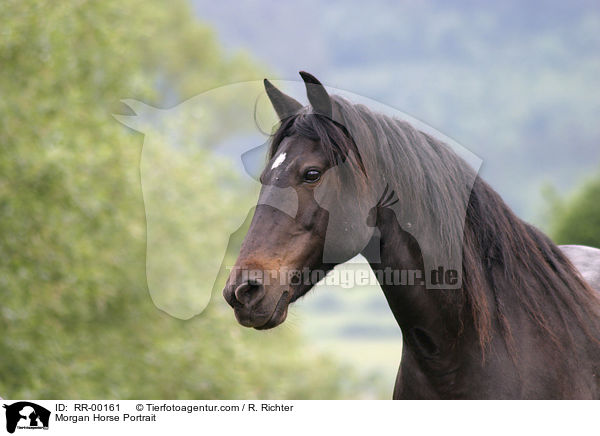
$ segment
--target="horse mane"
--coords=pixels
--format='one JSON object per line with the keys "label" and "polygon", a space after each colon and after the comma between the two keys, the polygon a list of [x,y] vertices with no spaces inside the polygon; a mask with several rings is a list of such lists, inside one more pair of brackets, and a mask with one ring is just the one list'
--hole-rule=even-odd
{"label": "horse mane", "polygon": [[514,340],[512,333],[511,312],[522,308],[532,322],[560,349],[565,345],[564,334],[571,342],[582,333],[598,343],[600,336],[600,301],[569,260],[555,244],[539,230],[519,219],[497,193],[476,174],[474,170],[445,143],[415,128],[408,122],[374,112],[365,106],[354,104],[336,95],[331,97],[334,119],[303,109],[300,113],[284,119],[272,138],[269,158],[273,157],[283,137],[297,134],[320,141],[332,165],[355,151],[358,156],[357,163],[364,171],[356,176],[367,183],[389,187],[399,195],[402,210],[396,213],[400,222],[423,223],[418,243],[433,244],[428,250],[442,259],[460,258],[462,277],[462,290],[443,293],[459,309],[462,322],[473,321],[483,351],[491,339],[496,325],[512,355]]}
{"label": "horse mane", "polygon": [[471,306],[481,344],[485,345],[491,338],[492,322],[497,321],[509,350],[514,342],[509,311],[521,306],[536,326],[540,328],[558,348],[564,351],[563,334],[571,342],[575,341],[579,330],[598,344],[600,336],[599,313],[599,301],[594,292],[559,247],[538,229],[518,218],[495,191],[478,177],[476,181],[470,198],[465,228],[464,289]]}

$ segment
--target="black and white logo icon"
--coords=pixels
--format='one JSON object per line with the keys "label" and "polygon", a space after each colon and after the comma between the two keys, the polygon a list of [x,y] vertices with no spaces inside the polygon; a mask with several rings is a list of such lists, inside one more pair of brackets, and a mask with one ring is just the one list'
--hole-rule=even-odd
{"label": "black and white logo icon", "polygon": [[50,416],[51,412],[45,408],[34,403],[25,401],[21,401],[8,405],[2,405],[6,410],[6,430],[10,433],[14,433],[16,429],[48,429]]}

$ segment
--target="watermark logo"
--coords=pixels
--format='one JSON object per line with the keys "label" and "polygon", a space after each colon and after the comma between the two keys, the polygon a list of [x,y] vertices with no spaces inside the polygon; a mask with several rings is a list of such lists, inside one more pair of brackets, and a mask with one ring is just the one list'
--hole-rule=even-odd
{"label": "watermark logo", "polygon": [[[294,188],[277,182],[263,185],[258,178],[267,161],[270,137],[280,122],[266,94],[262,80],[228,85],[198,95],[168,109],[155,108],[136,100],[122,100],[133,114],[115,116],[116,120],[145,135],[139,167],[146,218],[146,275],[149,292],[155,306],[177,319],[189,319],[203,312],[213,295],[219,294],[245,234],[256,206],[267,205],[295,219],[303,204]],[[465,148],[426,125],[388,106],[342,90],[331,90],[335,94],[394,118],[405,120],[421,131],[441,140],[474,169],[471,175],[439,185],[439,192],[427,192],[420,198],[430,209],[424,210],[423,205],[407,205],[404,198],[389,207],[399,225],[414,237],[422,249],[425,271],[421,277],[410,271],[390,273],[392,282],[425,281],[427,288],[458,289],[461,283],[462,245],[462,226],[469,197],[468,193],[482,161]],[[334,181],[352,178],[354,169],[347,159],[323,174],[321,183],[314,193],[315,202],[329,214],[322,262],[337,264],[380,229],[369,225],[369,204],[356,202],[351,191],[330,189]],[[387,185],[370,171],[368,187],[374,192],[371,206],[376,207],[377,199],[386,193]],[[303,82],[277,81],[276,85],[298,95],[306,93]],[[435,196],[460,190],[464,195],[447,195],[453,207],[433,207]],[[282,155],[273,161],[269,169],[280,170],[291,164],[291,157]],[[361,128],[344,125],[353,138]],[[449,224],[448,209],[456,210],[455,221]],[[361,141],[357,141],[357,153],[362,154]],[[407,171],[399,160],[398,171]],[[405,182],[418,183],[419,176]],[[432,273],[441,266],[444,273]],[[423,177],[419,166],[414,172]],[[452,183],[458,186],[454,191],[449,189]],[[352,283],[362,283],[360,276]],[[355,241],[360,235],[365,241]]]}
{"label": "watermark logo", "polygon": [[25,401],[21,401],[8,405],[4,405],[6,417],[6,429],[10,434],[14,433],[16,429],[32,430],[41,429],[47,430],[49,427],[49,423],[51,412],[47,409],[35,403]]}

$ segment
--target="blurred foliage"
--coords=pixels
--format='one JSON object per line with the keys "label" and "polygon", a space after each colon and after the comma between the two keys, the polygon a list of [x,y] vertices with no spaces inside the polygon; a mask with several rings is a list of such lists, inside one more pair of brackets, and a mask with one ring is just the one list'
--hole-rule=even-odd
{"label": "blurred foliage", "polygon": [[580,244],[600,248],[600,173],[593,178],[584,183],[575,193],[566,199],[562,199],[555,195],[550,199],[551,206],[555,213],[551,227],[551,233],[555,241],[560,244]]}
{"label": "blurred foliage", "polygon": [[[145,221],[139,171],[142,137],[119,125],[110,115],[123,110],[119,98],[133,97],[159,105],[176,101],[221,84],[263,77],[262,70],[244,55],[224,56],[210,30],[196,22],[183,1],[65,2],[4,0],[0,13],[0,193],[0,395],[11,398],[320,398],[356,397],[364,386],[355,381],[348,370],[320,355],[313,355],[289,327],[262,333],[240,327],[218,295],[203,314],[190,321],[176,320],[157,310],[148,295],[145,272]],[[199,158],[197,172],[214,177],[204,160]],[[224,209],[216,212],[224,217],[232,211]]]}

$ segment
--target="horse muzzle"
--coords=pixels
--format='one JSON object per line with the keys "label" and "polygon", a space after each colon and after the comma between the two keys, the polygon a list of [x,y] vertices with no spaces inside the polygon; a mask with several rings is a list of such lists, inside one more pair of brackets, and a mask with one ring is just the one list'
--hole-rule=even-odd
{"label": "horse muzzle", "polygon": [[252,327],[260,330],[273,328],[285,321],[289,304],[291,299],[291,294],[289,290],[282,290],[269,289],[259,281],[255,280],[247,280],[241,283],[228,284],[223,291],[223,295],[228,304],[233,308],[237,321],[242,325],[246,327]]}

